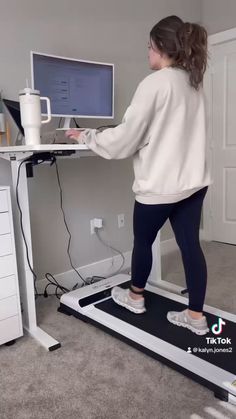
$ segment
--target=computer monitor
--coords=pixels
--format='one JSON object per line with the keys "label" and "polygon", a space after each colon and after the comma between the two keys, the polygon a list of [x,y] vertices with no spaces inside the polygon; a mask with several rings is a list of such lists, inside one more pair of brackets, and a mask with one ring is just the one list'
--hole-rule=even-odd
{"label": "computer monitor", "polygon": [[[40,96],[45,96],[50,98],[52,116],[65,117],[65,127],[69,127],[71,118],[102,118],[110,119],[114,118],[114,64],[80,60],[69,58],[45,54],[31,51],[31,65],[32,87],[40,91]],[[45,114],[46,108],[42,103],[42,114]]]}

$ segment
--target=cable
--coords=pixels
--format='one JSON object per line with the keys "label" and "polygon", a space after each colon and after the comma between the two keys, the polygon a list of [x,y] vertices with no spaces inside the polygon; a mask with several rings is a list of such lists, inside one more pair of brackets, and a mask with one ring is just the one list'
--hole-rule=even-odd
{"label": "cable", "polygon": [[[36,285],[37,276],[32,267],[29,257],[29,250],[25,235],[23,224],[23,215],[19,200],[19,187],[21,168],[24,163],[28,162],[32,162],[38,165],[43,163],[44,159],[40,160],[38,155],[34,162],[34,158],[30,157],[22,160],[18,168],[16,190],[16,200],[20,215],[20,225],[26,251],[27,262],[30,270],[33,276],[34,280],[35,297],[37,298],[40,294],[38,292]],[[74,267],[72,263],[69,251],[71,238],[71,235],[66,222],[65,215],[62,204],[62,192],[57,164],[55,157],[56,156],[52,156],[51,161],[51,165],[55,161],[56,167],[58,184],[60,189],[60,193],[61,207],[66,228],[69,235],[69,239],[67,251],[70,261],[71,265],[74,270],[82,280],[84,284],[88,285],[89,284],[79,273]],[[50,283],[46,285],[43,296],[48,297],[47,290],[48,286],[52,285],[56,286],[55,295],[59,298],[57,292],[59,288],[62,292],[69,292],[70,290],[63,286],[59,284],[54,276],[50,273],[46,273],[45,276]],[[72,289],[76,289],[78,282]],[[55,282],[50,279],[51,277]]]}
{"label": "cable", "polygon": [[99,240],[104,246],[109,248],[114,251],[120,255],[122,259],[122,263],[119,269],[114,272],[108,276],[104,277],[107,278],[113,276],[119,273],[123,267],[125,263],[125,258],[123,254],[123,253],[111,246],[102,239],[98,230],[99,229],[95,227],[94,229],[95,233]]}
{"label": "cable", "polygon": [[[84,285],[89,285],[86,280],[85,280],[74,266],[71,259],[70,250],[71,239],[72,237],[66,220],[65,213],[63,207],[62,191],[61,184],[60,180],[58,167],[57,160],[55,160],[56,173],[57,177],[58,184],[60,192],[60,206],[63,216],[64,223],[69,237],[67,249],[67,253],[70,261],[70,264],[72,268],[82,281],[83,281]],[[77,283],[76,286],[78,285]]]}
{"label": "cable", "polygon": [[[57,292],[59,288],[62,292],[62,293],[69,292],[70,290],[63,286],[59,284],[55,277],[50,273],[46,273],[45,276],[49,283],[46,286],[44,290],[44,294],[43,294],[45,298],[48,297],[47,288],[51,285],[55,286],[56,287],[55,294],[58,299],[60,298]],[[51,279],[52,277],[53,281]],[[56,282],[53,282],[54,281]]]}
{"label": "cable", "polygon": [[76,128],[81,128],[78,124],[75,118],[73,118],[73,120],[76,126]]}
{"label": "cable", "polygon": [[22,160],[18,168],[17,178],[16,191],[16,200],[17,204],[20,214],[20,225],[23,238],[25,246],[26,252],[27,262],[34,279],[34,288],[36,296],[36,298],[39,296],[36,285],[37,276],[34,271],[31,265],[29,258],[29,251],[28,246],[25,235],[23,225],[23,215],[20,204],[19,199],[19,195],[18,190],[20,178],[20,173],[23,162],[24,163],[30,159],[27,158],[23,160]]}
{"label": "cable", "polygon": [[[63,208],[62,191],[57,161],[54,155],[51,159],[51,164],[55,163],[57,179],[60,192],[60,205],[63,215],[64,223],[69,237],[67,249],[67,253],[70,261],[71,267],[83,282],[82,286],[87,285],[93,284],[95,282],[108,278],[108,276],[97,276],[87,277],[85,280],[74,266],[71,259],[70,250],[71,239],[72,237],[66,220],[65,213]],[[33,162],[33,158],[27,158],[22,160],[19,166],[17,175],[16,194],[16,200],[20,215],[20,223],[21,229],[26,251],[27,262],[34,279],[34,283],[35,295],[36,298],[40,295],[37,290],[36,284],[37,276],[33,269],[30,262],[29,255],[29,250],[25,235],[23,224],[23,215],[20,204],[19,199],[19,187],[21,168],[24,163],[29,162]],[[52,285],[56,287],[55,294],[57,298],[61,298],[58,295],[58,290],[62,290],[62,293],[72,291],[59,284],[55,277],[50,273],[46,273],[45,276],[49,283],[46,286],[44,290],[44,297],[48,296],[47,292],[47,288]],[[119,273],[124,265],[125,261],[124,255],[118,250],[114,248],[108,244],[101,238],[97,228],[95,228],[95,232],[98,238],[103,245],[107,247],[121,255],[122,259],[122,263],[119,269],[109,276]],[[33,163],[38,165],[43,163],[45,159],[39,160],[39,156],[35,159],[38,161]],[[72,290],[76,289],[78,285],[78,282],[73,286]]]}
{"label": "cable", "polygon": [[[105,277],[96,276],[90,277],[88,277],[85,279],[81,276],[75,267],[73,266],[70,253],[71,234],[65,217],[65,213],[63,207],[62,191],[59,173],[58,166],[56,159],[55,158],[55,163],[57,179],[60,192],[60,205],[63,215],[65,226],[69,236],[69,238],[67,250],[67,254],[68,254],[71,266],[73,269],[83,282],[82,286],[87,285],[89,285],[93,283],[97,280],[105,279]],[[52,285],[56,287],[55,294],[58,299],[60,298],[58,294],[58,289],[62,291],[62,293],[68,292],[76,289],[78,285],[78,283],[77,283],[73,286],[71,290],[59,284],[55,277],[50,273],[46,273],[45,276],[49,283],[45,286],[44,293],[44,298],[48,297],[48,295],[47,291],[48,287]]]}
{"label": "cable", "polygon": [[[55,277],[50,273],[46,273],[45,276],[49,283],[45,286],[44,293],[39,295],[43,295],[46,299],[48,297],[47,288],[52,285],[56,287],[55,294],[58,299],[60,299],[60,297],[57,292],[59,288],[60,291],[61,289],[62,294],[59,295],[61,295],[67,292],[73,291],[73,290],[77,289],[77,283],[74,287],[73,286],[71,290],[59,284]],[[87,284],[89,285],[101,280],[101,279],[105,279],[105,277],[98,276],[95,276],[91,277],[87,277],[86,280],[90,280],[91,281]],[[51,279],[51,278],[54,280],[53,282]]]}

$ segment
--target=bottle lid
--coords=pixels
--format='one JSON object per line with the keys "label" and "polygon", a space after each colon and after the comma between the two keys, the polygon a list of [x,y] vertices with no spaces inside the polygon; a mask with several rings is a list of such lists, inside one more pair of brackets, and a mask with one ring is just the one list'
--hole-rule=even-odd
{"label": "bottle lid", "polygon": [[38,90],[33,89],[31,88],[27,87],[22,90],[20,91],[19,92],[20,97],[22,95],[40,95],[40,91]]}

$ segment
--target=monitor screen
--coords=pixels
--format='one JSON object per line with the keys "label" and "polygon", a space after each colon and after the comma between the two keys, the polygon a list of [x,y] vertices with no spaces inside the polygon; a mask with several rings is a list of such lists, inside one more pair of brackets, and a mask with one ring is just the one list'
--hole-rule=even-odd
{"label": "monitor screen", "polygon": [[[114,65],[112,64],[93,62],[73,59],[32,52],[31,53],[32,87],[40,91],[40,95],[45,96],[50,98],[52,116],[66,117],[105,118],[114,118]],[[46,113],[46,106],[43,101],[42,106],[42,113]]]}

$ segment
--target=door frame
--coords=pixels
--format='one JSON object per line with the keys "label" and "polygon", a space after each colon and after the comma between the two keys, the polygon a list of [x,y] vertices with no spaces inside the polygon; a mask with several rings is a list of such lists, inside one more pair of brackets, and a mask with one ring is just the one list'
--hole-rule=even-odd
{"label": "door frame", "polygon": [[[209,113],[208,116],[207,139],[207,156],[210,170],[212,171],[213,167],[214,140],[212,136],[212,103],[210,103],[212,96],[212,70],[210,58],[213,46],[221,44],[229,41],[236,40],[236,27],[228,30],[224,31],[208,36],[208,42],[209,58],[208,67],[206,72],[203,86],[206,95],[206,99],[208,103],[208,109]],[[213,220],[212,203],[212,191],[210,186],[203,205],[203,228],[201,232],[201,238],[208,241],[211,241],[213,236],[213,225],[212,218]]]}

